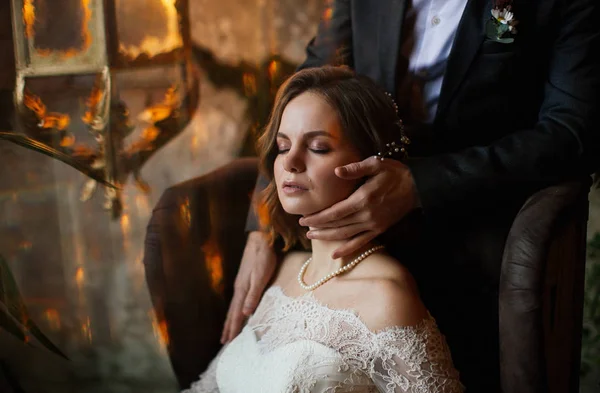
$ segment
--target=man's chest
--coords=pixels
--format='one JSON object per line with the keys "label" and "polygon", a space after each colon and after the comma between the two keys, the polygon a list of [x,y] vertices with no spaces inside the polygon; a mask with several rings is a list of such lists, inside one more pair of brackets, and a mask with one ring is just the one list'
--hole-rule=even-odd
{"label": "man's chest", "polygon": [[548,58],[552,42],[551,37],[555,36],[560,14],[556,1],[516,0],[505,2],[501,6],[510,5],[513,16],[518,22],[516,34],[512,35],[512,42],[500,42],[492,38],[486,29],[498,4],[495,0],[450,0],[446,1],[424,0],[384,0],[376,2],[355,1],[351,2],[353,60],[356,71],[369,76],[384,86],[388,91],[395,92],[398,85],[398,69],[402,59],[410,59],[412,71],[416,73],[423,67],[435,72],[435,64],[442,64],[444,83],[442,87],[439,101],[442,108],[448,105],[457,92],[480,95],[483,90],[490,94],[499,91],[498,87],[525,84],[533,90],[537,89],[537,76],[543,74],[549,63]]}

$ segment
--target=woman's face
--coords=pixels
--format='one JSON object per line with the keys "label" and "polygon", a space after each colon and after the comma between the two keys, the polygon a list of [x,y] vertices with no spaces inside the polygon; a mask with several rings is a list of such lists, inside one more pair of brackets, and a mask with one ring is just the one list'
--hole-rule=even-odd
{"label": "woman's face", "polygon": [[314,93],[306,92],[294,98],[284,109],[277,137],[278,155],[274,163],[274,175],[279,199],[284,210],[289,214],[304,215],[312,214],[324,209],[346,198],[356,188],[358,181],[343,180],[335,175],[334,171],[336,167],[361,160],[358,150],[344,137],[336,111],[322,98]]}

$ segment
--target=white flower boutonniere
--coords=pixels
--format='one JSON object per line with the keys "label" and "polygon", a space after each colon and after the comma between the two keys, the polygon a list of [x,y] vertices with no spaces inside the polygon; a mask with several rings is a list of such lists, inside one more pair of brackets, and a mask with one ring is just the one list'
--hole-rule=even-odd
{"label": "white flower boutonniere", "polygon": [[519,22],[515,19],[510,0],[498,0],[491,12],[491,17],[486,26],[486,34],[488,38],[503,43],[511,43],[515,40],[512,36],[516,35],[517,31],[516,26]]}

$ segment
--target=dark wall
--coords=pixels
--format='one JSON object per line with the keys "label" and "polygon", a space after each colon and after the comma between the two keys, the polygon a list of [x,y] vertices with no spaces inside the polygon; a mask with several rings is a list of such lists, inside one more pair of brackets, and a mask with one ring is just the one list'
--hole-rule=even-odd
{"label": "dark wall", "polygon": [[14,51],[12,37],[12,23],[10,9],[11,9],[9,1],[2,1],[0,4],[0,90],[13,90],[15,78],[14,57]]}

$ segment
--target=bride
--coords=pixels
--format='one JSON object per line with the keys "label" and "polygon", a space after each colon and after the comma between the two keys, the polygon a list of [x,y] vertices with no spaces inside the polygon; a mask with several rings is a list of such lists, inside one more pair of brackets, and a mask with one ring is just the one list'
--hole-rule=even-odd
{"label": "bride", "polygon": [[[269,124],[259,142],[262,169],[270,182],[258,211],[272,242],[282,241],[287,251],[271,285],[240,334],[224,346],[208,368],[185,393],[216,392],[389,392],[462,392],[463,388],[444,338],[422,302],[410,273],[396,260],[386,253],[384,239],[377,239],[349,258],[332,259],[332,253],[341,244],[334,241],[308,240],[297,219],[329,207],[350,195],[361,184],[336,177],[334,168],[372,156],[383,165],[395,165],[403,153],[404,139],[393,101],[370,80],[356,75],[347,68],[323,67],[300,71],[290,78],[279,90]],[[300,244],[312,252],[288,251]]]}

